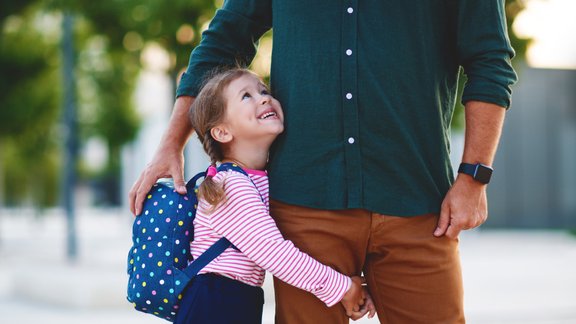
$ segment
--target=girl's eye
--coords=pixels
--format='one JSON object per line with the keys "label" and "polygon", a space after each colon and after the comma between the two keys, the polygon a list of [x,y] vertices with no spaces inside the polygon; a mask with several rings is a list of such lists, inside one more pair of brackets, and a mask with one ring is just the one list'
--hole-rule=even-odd
{"label": "girl's eye", "polygon": [[247,92],[242,95],[242,100],[249,98],[251,98],[251,95]]}
{"label": "girl's eye", "polygon": [[262,95],[270,95],[270,93],[267,89],[263,89],[261,92]]}

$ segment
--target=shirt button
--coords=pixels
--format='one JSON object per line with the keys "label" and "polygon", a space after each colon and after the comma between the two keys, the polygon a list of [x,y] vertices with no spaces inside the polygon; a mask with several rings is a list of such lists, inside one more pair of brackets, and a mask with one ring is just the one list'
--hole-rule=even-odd
{"label": "shirt button", "polygon": [[347,93],[346,96],[346,98],[349,100],[353,98],[351,97],[353,97],[351,93]]}
{"label": "shirt button", "polygon": [[347,49],[346,51],[346,55],[349,56],[353,55],[352,54],[352,50],[351,49]]}
{"label": "shirt button", "polygon": [[356,141],[355,140],[353,137],[349,137],[348,139],[348,143],[351,144],[352,144]]}
{"label": "shirt button", "polygon": [[352,7],[348,7],[347,10],[348,13],[351,14],[353,13],[354,9]]}

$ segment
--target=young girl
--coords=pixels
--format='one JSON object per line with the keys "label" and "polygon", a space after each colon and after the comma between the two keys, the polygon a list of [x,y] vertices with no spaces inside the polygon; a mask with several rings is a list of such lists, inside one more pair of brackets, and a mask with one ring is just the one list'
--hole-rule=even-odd
{"label": "young girl", "polygon": [[[201,270],[188,290],[184,294],[175,323],[261,323],[264,300],[262,286],[266,269],[285,282],[312,293],[329,307],[341,302],[349,316],[358,318],[369,312],[374,313],[373,306],[362,290],[360,278],[346,276],[316,261],[283,238],[268,210],[268,178],[265,170],[270,145],[283,130],[283,113],[279,102],[271,96],[267,88],[256,75],[246,69],[233,69],[216,74],[204,86],[191,107],[190,116],[192,124],[212,163],[198,192],[199,202],[194,224],[195,238],[190,247],[195,259],[221,237],[226,237],[237,249],[231,247]],[[217,172],[215,167],[217,162],[232,162],[241,167],[250,177],[232,170]]]}

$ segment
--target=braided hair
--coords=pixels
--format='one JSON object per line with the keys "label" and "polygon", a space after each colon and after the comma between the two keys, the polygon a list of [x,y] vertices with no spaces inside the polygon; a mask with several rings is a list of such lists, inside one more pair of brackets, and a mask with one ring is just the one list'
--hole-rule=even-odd
{"label": "braided hair", "polygon": [[[210,159],[212,166],[216,166],[216,162],[221,162],[224,157],[222,145],[212,137],[211,130],[223,122],[226,115],[226,99],[224,95],[225,90],[231,82],[244,75],[249,74],[253,75],[253,72],[246,69],[238,68],[214,71],[209,75],[200,92],[195,99],[189,111],[189,117],[192,125],[204,150]],[[198,191],[198,196],[204,199],[210,204],[215,207],[219,205],[223,200],[225,196],[223,184],[217,184],[212,178],[208,175],[200,185]]]}

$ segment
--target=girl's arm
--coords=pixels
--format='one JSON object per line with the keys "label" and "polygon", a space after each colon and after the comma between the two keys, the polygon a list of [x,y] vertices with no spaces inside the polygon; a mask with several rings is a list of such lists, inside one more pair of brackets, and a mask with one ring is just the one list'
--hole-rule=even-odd
{"label": "girl's arm", "polygon": [[250,180],[240,173],[228,172],[225,180],[226,202],[215,210],[210,216],[211,225],[216,232],[225,237],[247,256],[259,266],[269,271],[276,277],[294,286],[312,293],[328,306],[332,306],[340,301],[348,290],[352,283],[350,278],[317,261],[297,248],[291,241],[284,239],[268,211],[257,190]]}

